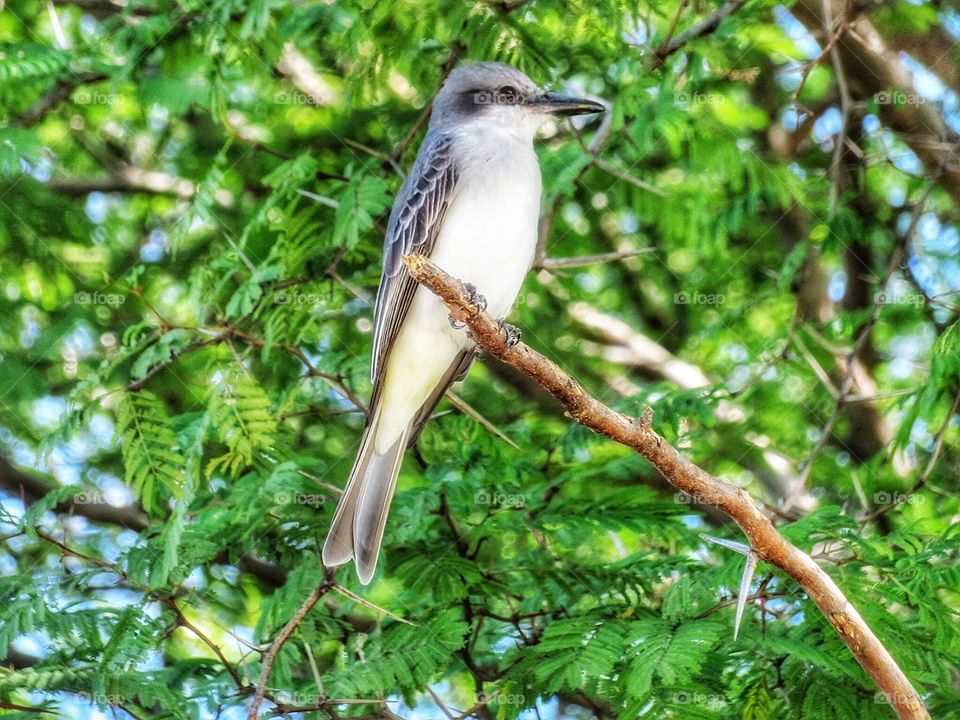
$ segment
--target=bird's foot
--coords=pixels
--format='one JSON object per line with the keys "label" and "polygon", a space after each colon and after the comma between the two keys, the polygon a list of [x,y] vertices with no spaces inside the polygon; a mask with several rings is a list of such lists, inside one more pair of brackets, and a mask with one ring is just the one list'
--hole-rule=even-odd
{"label": "bird's foot", "polygon": [[476,315],[486,310],[487,306],[487,301],[484,296],[480,294],[476,286],[470,283],[465,283],[464,286],[469,304],[474,308],[473,314]]}
{"label": "bird's foot", "polygon": [[520,342],[521,336],[521,330],[515,326],[507,323],[502,320],[498,323],[500,331],[504,333],[504,337],[507,348],[512,348]]}
{"label": "bird's foot", "polygon": [[451,316],[449,316],[448,321],[451,327],[455,330],[461,330],[466,327],[466,323],[460,322],[456,320]]}

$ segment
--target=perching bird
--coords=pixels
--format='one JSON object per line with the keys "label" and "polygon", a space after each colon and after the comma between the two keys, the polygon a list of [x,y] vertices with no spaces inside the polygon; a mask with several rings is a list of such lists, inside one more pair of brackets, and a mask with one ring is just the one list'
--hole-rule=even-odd
{"label": "perching bird", "polygon": [[506,317],[534,260],[541,198],[541,175],[533,144],[534,135],[548,115],[565,116],[602,112],[605,106],[591,101],[561,96],[541,90],[524,74],[506,64],[485,62],[461,66],[451,73],[435,97],[427,134],[393,207],[386,232],[383,271],[376,302],[371,375],[373,390],[359,452],[334,516],[321,556],[326,567],[339,565],[354,558],[360,582],[367,584],[373,576],[403,452],[414,442],[448,387],[466,375],[476,353],[473,342],[450,322],[448,310],[439,299],[410,279],[401,258],[407,254],[423,254],[453,276],[475,286],[493,317]]}

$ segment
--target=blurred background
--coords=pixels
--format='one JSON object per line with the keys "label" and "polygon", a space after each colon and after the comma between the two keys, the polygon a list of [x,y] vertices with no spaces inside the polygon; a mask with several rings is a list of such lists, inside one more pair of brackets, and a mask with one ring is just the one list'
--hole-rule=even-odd
{"label": "blurred background", "polygon": [[[422,137],[433,93],[452,66],[472,59],[509,61],[545,87],[605,100],[606,116],[547,125],[537,146],[545,181],[540,253],[511,318],[526,342],[562,366],[601,400],[629,414],[653,407],[653,426],[709,472],[747,489],[787,536],[822,563],[903,667],[936,717],[960,717],[958,470],[960,200],[960,11],[954,0],[656,2],[277,0],[0,0],[0,709],[13,716],[226,718],[261,716],[456,718],[891,718],[894,714],[829,625],[790,579],[760,564],[737,642],[731,632],[743,558],[702,537],[742,538],[724,517],[673,491],[643,459],[574,425],[532,381],[485,357],[445,401],[404,464],[375,583],[361,588],[349,567],[325,582],[318,550],[356,451],[368,392],[371,316],[389,207]],[[315,604],[267,654],[282,627],[312,598]]]}

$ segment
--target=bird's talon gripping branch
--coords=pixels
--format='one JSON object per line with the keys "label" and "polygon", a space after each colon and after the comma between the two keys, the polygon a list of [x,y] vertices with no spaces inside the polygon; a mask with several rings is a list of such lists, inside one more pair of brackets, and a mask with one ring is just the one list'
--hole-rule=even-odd
{"label": "bird's talon gripping branch", "polygon": [[520,342],[521,336],[521,330],[517,327],[502,321],[499,324],[500,329],[503,333],[507,348],[511,348],[515,346]]}
{"label": "bird's talon gripping branch", "polygon": [[476,286],[470,283],[465,283],[464,286],[467,293],[467,298],[470,304],[474,309],[473,315],[478,315],[486,310],[487,306],[487,299],[481,294],[480,294]]}
{"label": "bird's talon gripping branch", "polygon": [[461,322],[454,319],[453,316],[449,316],[448,321],[451,327],[455,330],[462,330],[466,327],[466,323]]}

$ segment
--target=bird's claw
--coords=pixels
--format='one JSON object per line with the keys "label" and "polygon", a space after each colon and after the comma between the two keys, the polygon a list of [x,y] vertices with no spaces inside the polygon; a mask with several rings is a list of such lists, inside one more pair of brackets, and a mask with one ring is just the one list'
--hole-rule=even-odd
{"label": "bird's claw", "polygon": [[504,337],[507,348],[511,348],[517,345],[520,341],[521,337],[521,330],[515,326],[500,320],[499,326],[500,330],[504,333]]}
{"label": "bird's claw", "polygon": [[455,330],[461,330],[465,328],[466,324],[462,322],[456,321],[452,316],[448,316],[448,321],[451,327]]}
{"label": "bird's claw", "polygon": [[470,283],[465,283],[464,285],[468,302],[475,309],[473,314],[475,315],[485,311],[487,307],[487,299],[481,294],[480,294],[476,286]]}

